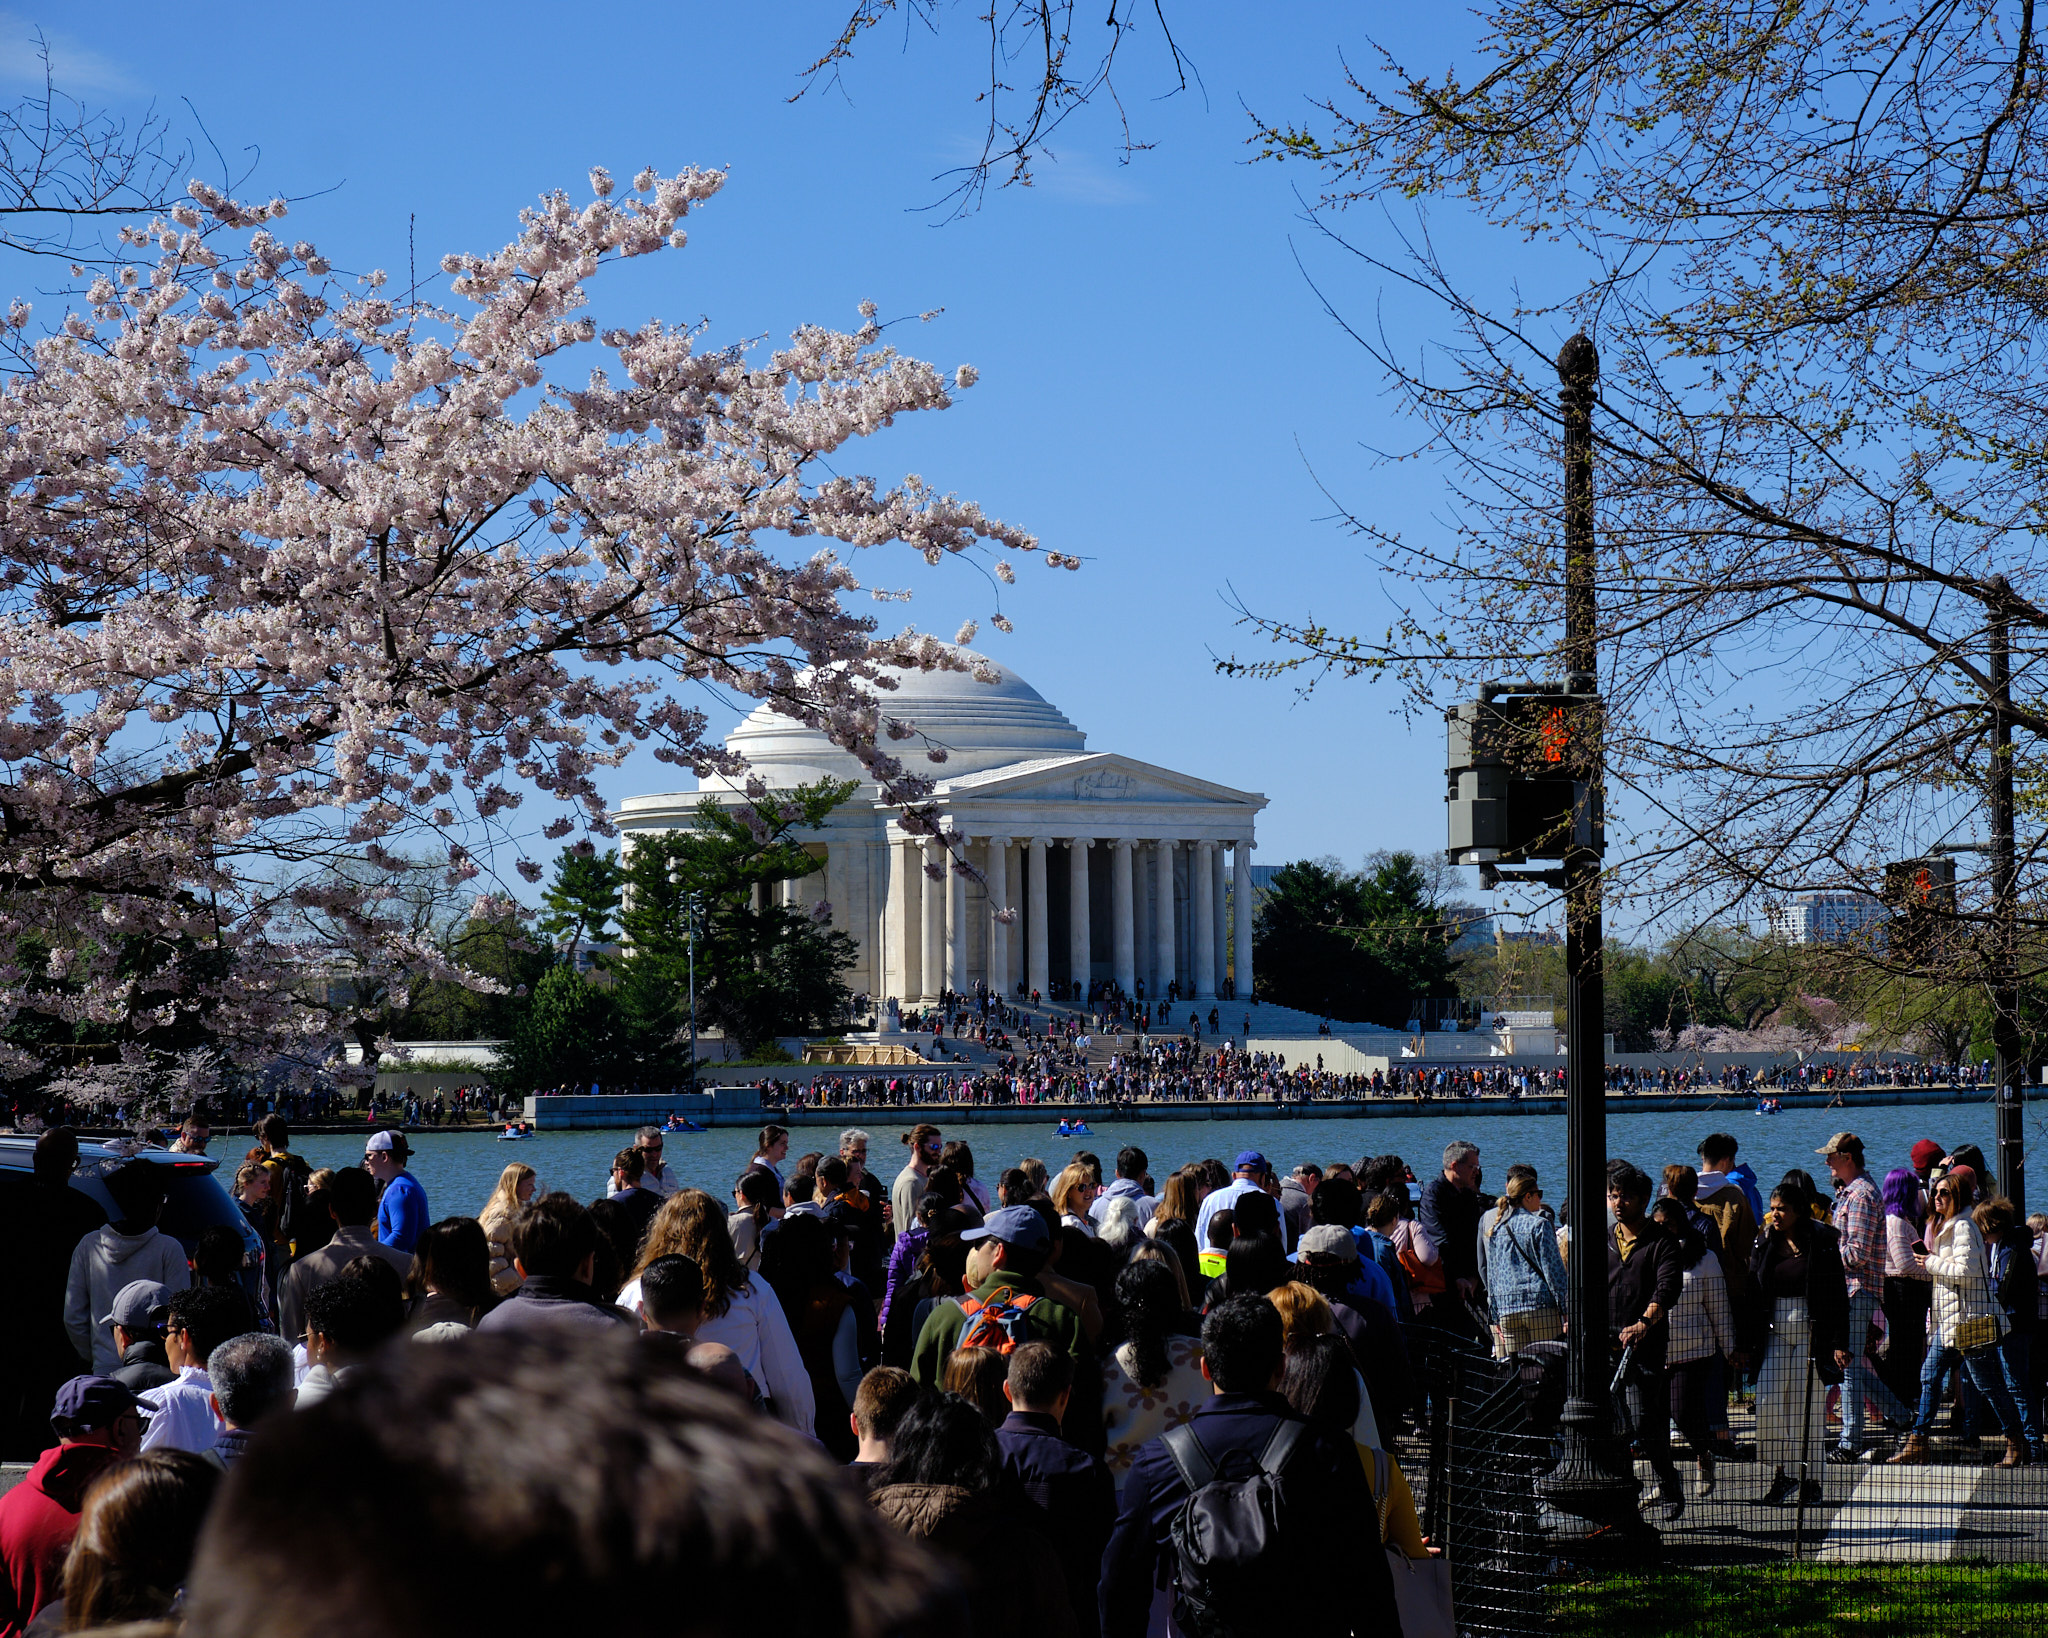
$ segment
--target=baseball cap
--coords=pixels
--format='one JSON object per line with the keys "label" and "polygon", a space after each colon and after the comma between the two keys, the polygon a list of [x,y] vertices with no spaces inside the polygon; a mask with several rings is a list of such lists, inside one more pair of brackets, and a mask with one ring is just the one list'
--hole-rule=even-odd
{"label": "baseball cap", "polygon": [[370,1136],[365,1145],[366,1153],[389,1151],[399,1155],[409,1156],[411,1152],[408,1142],[404,1135],[387,1129],[378,1131]]}
{"label": "baseball cap", "polygon": [[1299,1261],[1309,1257],[1328,1258],[1339,1261],[1355,1263],[1361,1260],[1355,1239],[1347,1228],[1332,1223],[1312,1226],[1301,1236],[1294,1261]]}
{"label": "baseball cap", "polygon": [[1943,1146],[1931,1139],[1923,1139],[1914,1144],[1910,1152],[1910,1160],[1914,1169],[1924,1169],[1931,1166],[1942,1158],[1945,1152]]}
{"label": "baseball cap", "polygon": [[110,1313],[98,1322],[131,1330],[160,1327],[168,1311],[170,1295],[166,1286],[154,1280],[138,1280],[125,1285],[115,1296]]}
{"label": "baseball cap", "polygon": [[1268,1169],[1268,1164],[1263,1154],[1255,1150],[1248,1150],[1237,1153],[1233,1163],[1233,1171],[1255,1171],[1262,1172]]}
{"label": "baseball cap", "polygon": [[82,1375],[70,1379],[58,1389],[52,1407],[51,1426],[61,1437],[94,1431],[111,1426],[124,1414],[132,1411],[146,1418],[152,1413],[150,1407],[130,1389],[112,1379],[99,1376]]}
{"label": "baseball cap", "polygon": [[960,1237],[964,1243],[992,1237],[1004,1244],[1026,1250],[1047,1250],[1050,1243],[1050,1232],[1043,1216],[1030,1206],[1004,1207],[988,1215],[981,1227],[964,1231]]}
{"label": "baseball cap", "polygon": [[1840,1154],[1849,1154],[1860,1158],[1863,1151],[1862,1141],[1855,1134],[1847,1132],[1837,1132],[1830,1137],[1825,1145],[1814,1153],[1824,1157]]}

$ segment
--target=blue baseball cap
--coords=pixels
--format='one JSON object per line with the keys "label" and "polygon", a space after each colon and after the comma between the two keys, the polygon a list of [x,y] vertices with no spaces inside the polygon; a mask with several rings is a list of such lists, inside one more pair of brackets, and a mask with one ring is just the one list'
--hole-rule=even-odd
{"label": "blue baseball cap", "polygon": [[1043,1215],[1031,1206],[1004,1207],[989,1214],[981,1227],[964,1231],[959,1238],[964,1242],[993,1237],[1003,1244],[1027,1250],[1049,1250],[1050,1232]]}
{"label": "blue baseball cap", "polygon": [[134,1412],[147,1420],[152,1409],[130,1389],[107,1377],[82,1375],[70,1379],[57,1390],[52,1408],[51,1425],[61,1438],[111,1427],[124,1414]]}
{"label": "blue baseball cap", "polygon": [[1268,1162],[1261,1152],[1253,1150],[1238,1152],[1233,1163],[1233,1171],[1254,1171],[1263,1172],[1269,1169]]}

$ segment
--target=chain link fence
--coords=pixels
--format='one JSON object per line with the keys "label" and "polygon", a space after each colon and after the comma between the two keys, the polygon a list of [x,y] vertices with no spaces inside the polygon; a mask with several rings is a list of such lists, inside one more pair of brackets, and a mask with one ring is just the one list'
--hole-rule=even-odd
{"label": "chain link fence", "polygon": [[[1661,1477],[1635,1445],[1640,1498],[1591,1531],[1547,1505],[1539,1481],[1558,1464],[1564,1391],[1562,1344],[1540,1344],[1507,1363],[1418,1327],[1413,1350],[1426,1412],[1399,1454],[1415,1483],[1426,1533],[1449,1557],[1460,1638],[1597,1631],[1604,1638],[1724,1638],[1765,1631],[1777,1638],[1832,1638],[1841,1633],[1986,1638],[2048,1632],[2048,1464],[1996,1467],[2006,1448],[1997,1409],[1963,1371],[1936,1416],[1924,1463],[1888,1464],[1902,1434],[1859,1403],[1872,1461],[1828,1457],[1842,1446],[1842,1392],[1808,1372],[1804,1385],[1766,1382],[1763,1407],[1750,1385],[1726,1394],[1726,1444],[1694,1417],[1694,1431],[1721,1452],[1701,1451],[1674,1429],[1669,1469]],[[1665,1520],[1665,1499],[1682,1495],[1681,1516]]]}

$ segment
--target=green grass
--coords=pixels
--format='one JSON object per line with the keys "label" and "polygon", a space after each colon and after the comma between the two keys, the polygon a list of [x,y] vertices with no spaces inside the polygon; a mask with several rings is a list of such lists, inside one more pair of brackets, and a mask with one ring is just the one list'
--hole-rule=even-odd
{"label": "green grass", "polygon": [[1596,1634],[1601,1638],[1762,1638],[2005,1638],[2024,1633],[2048,1633],[2048,1566],[1942,1563],[1836,1566],[1789,1565],[1668,1568],[1637,1574],[1600,1576],[1552,1590],[1555,1631]]}

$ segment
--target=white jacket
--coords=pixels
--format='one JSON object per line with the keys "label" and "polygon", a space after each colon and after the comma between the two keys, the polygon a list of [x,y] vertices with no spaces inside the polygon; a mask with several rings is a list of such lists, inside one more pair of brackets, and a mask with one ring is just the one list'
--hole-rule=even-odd
{"label": "white jacket", "polygon": [[177,1241],[152,1227],[139,1235],[121,1234],[109,1224],[79,1242],[73,1252],[68,1274],[64,1319],[67,1334],[81,1358],[90,1358],[93,1374],[106,1375],[120,1366],[110,1323],[104,1323],[119,1292],[130,1283],[148,1280],[160,1282],[173,1294],[190,1286],[190,1274],[185,1252]]}
{"label": "white jacket", "polygon": [[2004,1336],[2006,1321],[1988,1277],[1984,1242],[1973,1220],[1963,1214],[1946,1223],[1930,1241],[1925,1263],[1933,1280],[1930,1341],[1942,1347],[1953,1347],[1957,1327],[1964,1320],[1988,1314],[1995,1319],[1997,1335]]}
{"label": "white jacket", "polygon": [[[694,1335],[694,1342],[716,1342],[732,1349],[772,1405],[775,1418],[799,1432],[815,1437],[816,1405],[812,1383],[779,1300],[759,1273],[750,1273],[748,1286],[732,1294],[726,1314],[703,1320]],[[637,1278],[621,1289],[616,1304],[630,1313],[636,1311],[641,1285]]]}

